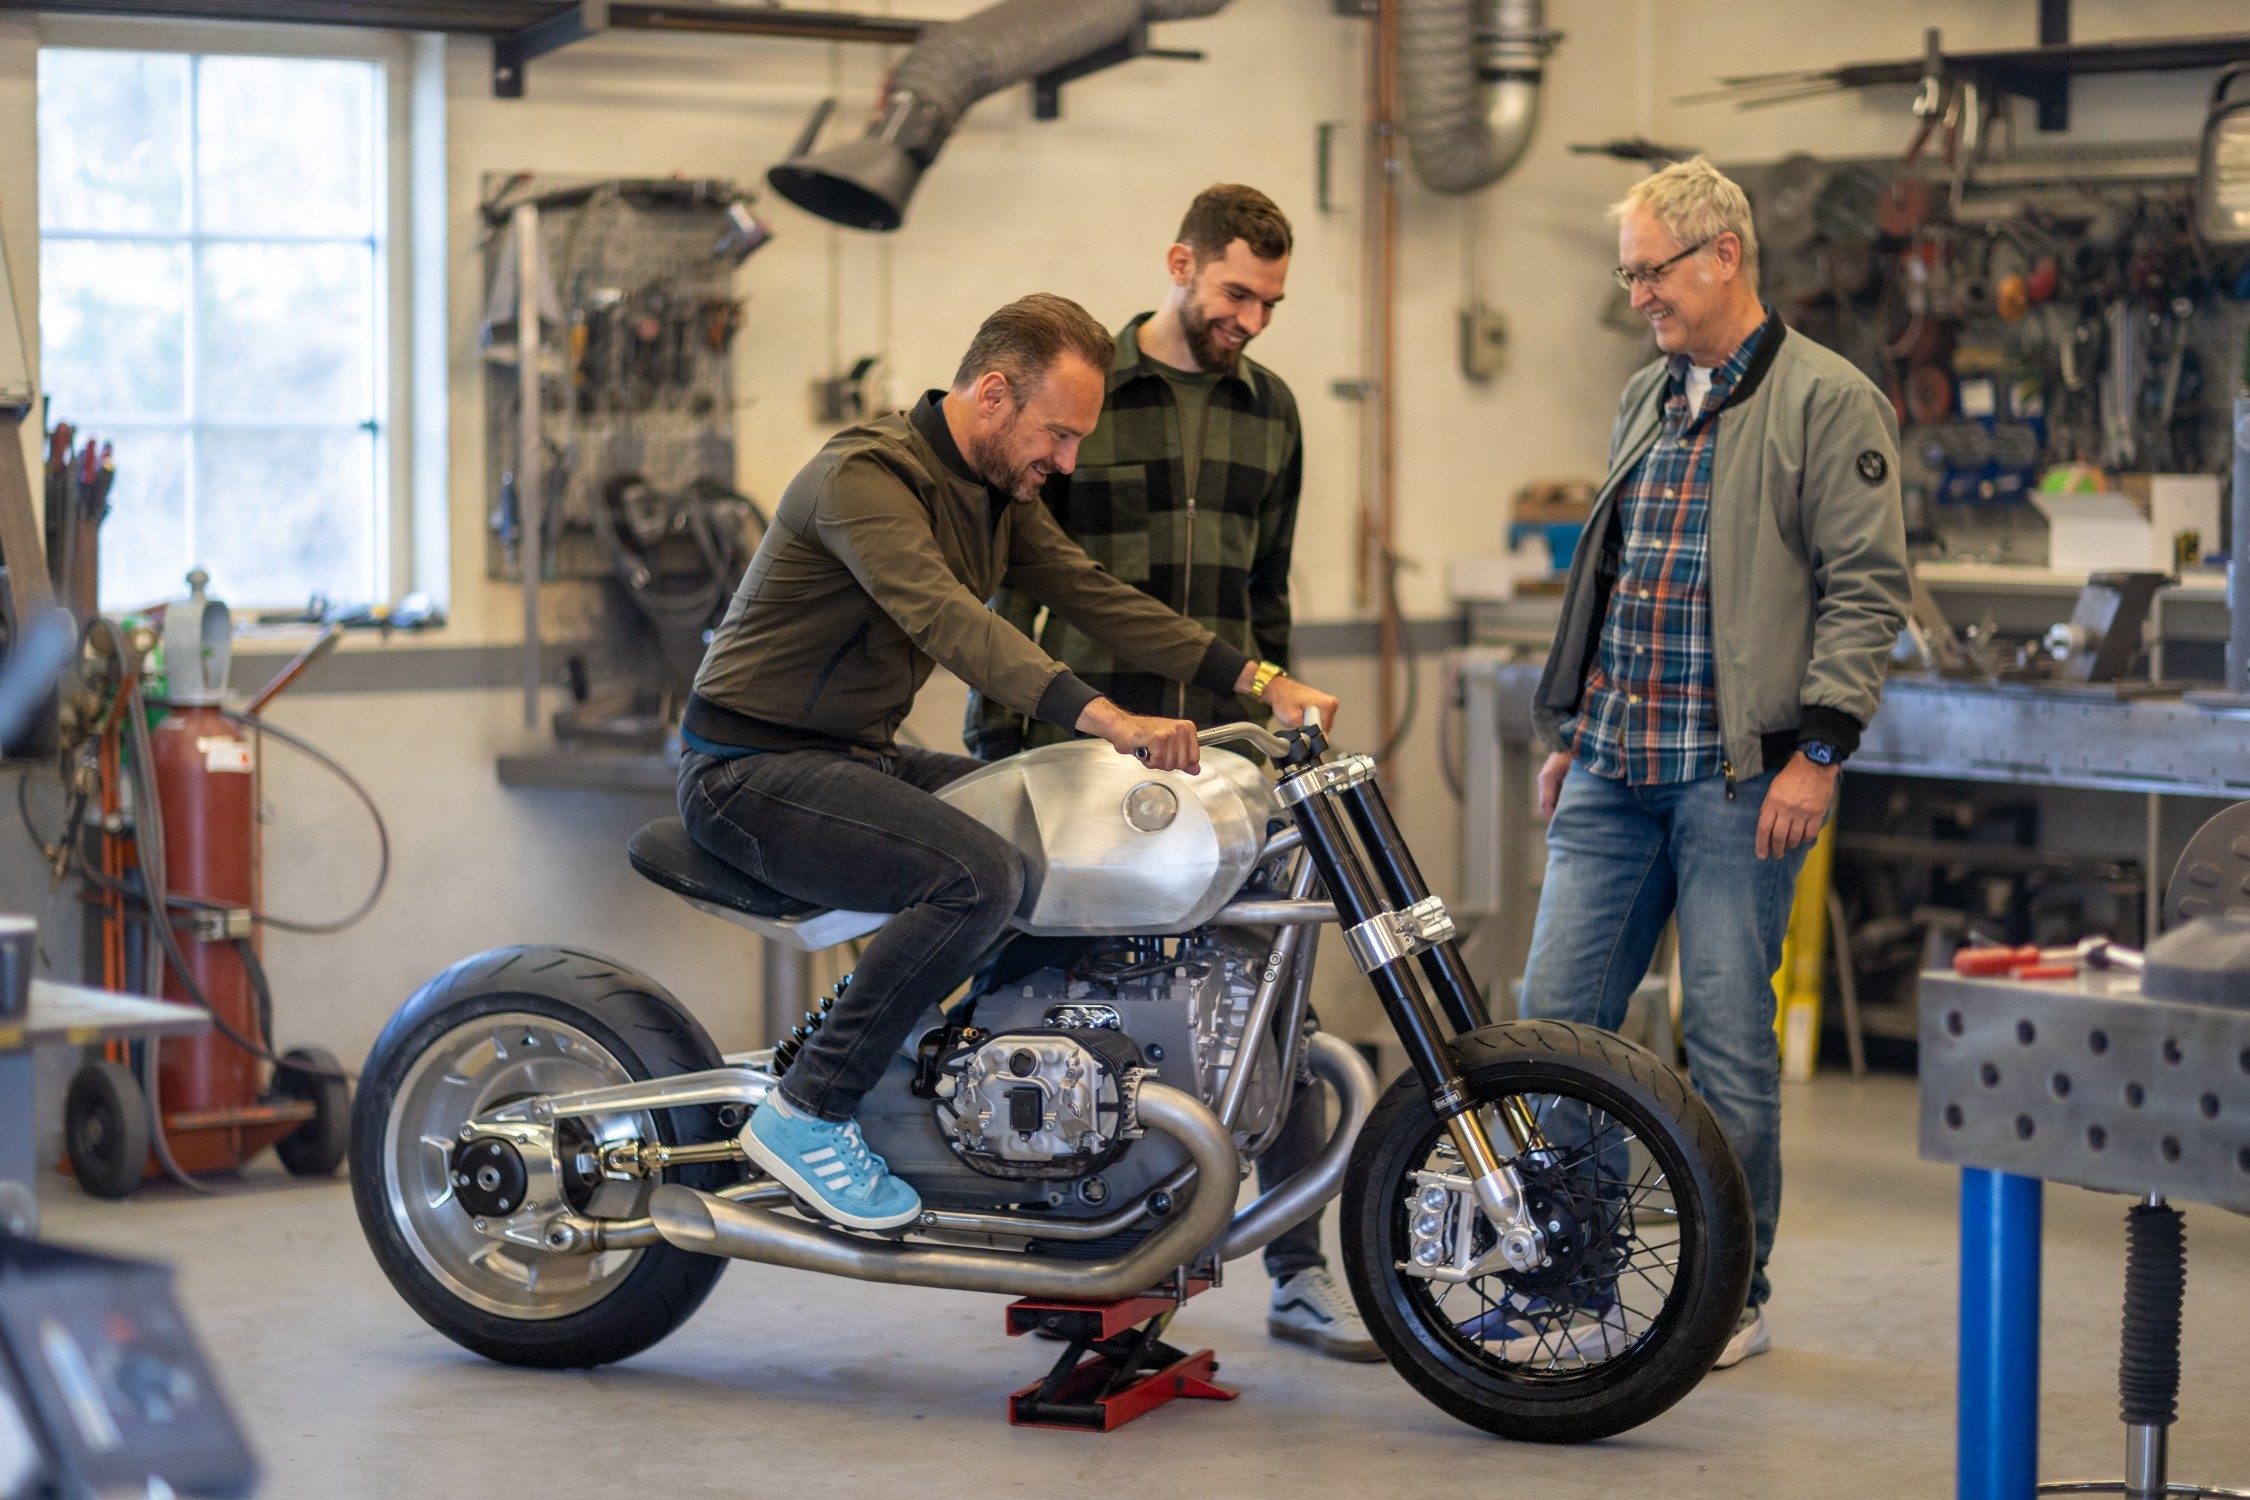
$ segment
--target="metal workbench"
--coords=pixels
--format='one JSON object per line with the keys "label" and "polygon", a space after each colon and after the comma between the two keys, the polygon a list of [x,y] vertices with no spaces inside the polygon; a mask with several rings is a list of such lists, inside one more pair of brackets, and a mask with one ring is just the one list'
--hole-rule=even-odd
{"label": "metal workbench", "polygon": [[1920,1155],[1962,1168],[1956,1479],[1957,1500],[2032,1500],[2037,1480],[2042,1188],[2045,1181],[2250,1212],[2250,1009],[2146,998],[2136,974],[2087,970],[2066,981],[1975,980],[1940,971],[1924,975],[1920,1046]]}
{"label": "metal workbench", "polygon": [[[2250,797],[2250,709],[2218,707],[2175,699],[2118,700],[2068,692],[1926,680],[1901,675],[1888,682],[1882,706],[1849,764],[1851,769],[1906,776],[2122,792],[2238,799]],[[1456,912],[1475,919],[1471,964],[1481,984],[1514,979],[1527,956],[1544,851],[1536,815],[1534,776],[1540,753],[1534,741],[1530,703],[1543,664],[1544,648],[1501,646],[1466,650],[1461,667],[1466,735],[1462,896]]]}
{"label": "metal workbench", "polygon": [[109,1039],[140,1039],[194,1034],[209,1028],[208,1014],[190,1006],[35,978],[31,983],[27,1011],[22,1017],[0,1022],[0,1229],[29,1234],[36,1228],[36,1199],[32,1190],[37,1166],[34,1123],[34,1049],[46,1045],[78,1046]]}

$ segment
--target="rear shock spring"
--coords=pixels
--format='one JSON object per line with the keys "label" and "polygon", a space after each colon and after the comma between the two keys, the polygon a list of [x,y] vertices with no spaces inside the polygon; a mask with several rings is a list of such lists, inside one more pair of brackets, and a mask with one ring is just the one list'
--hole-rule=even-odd
{"label": "rear shock spring", "polygon": [[845,993],[853,975],[846,972],[814,1008],[805,1012],[802,1020],[774,1045],[771,1072],[778,1079],[797,1058],[803,1047],[824,1024],[829,1014]]}

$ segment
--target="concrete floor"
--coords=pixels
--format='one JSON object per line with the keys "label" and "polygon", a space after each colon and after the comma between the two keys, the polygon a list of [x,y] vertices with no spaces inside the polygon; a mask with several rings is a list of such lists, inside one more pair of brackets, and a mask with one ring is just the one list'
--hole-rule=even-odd
{"label": "concrete floor", "polygon": [[[732,1267],[701,1312],[667,1342],[628,1364],[590,1373],[521,1372],[479,1361],[426,1328],[390,1291],[361,1243],[346,1187],[259,1177],[237,1197],[211,1201],[156,1187],[126,1205],[95,1203],[54,1179],[45,1198],[51,1239],[174,1259],[186,1303],[227,1380],[267,1470],[264,1496],[336,1499],[550,1494],[744,1497],[945,1492],[1022,1497],[1099,1491],[1232,1497],[1278,1490],[1333,1495],[1483,1493],[1704,1497],[1935,1497],[1951,1493],[1955,1175],[1915,1159],[1912,1081],[1831,1079],[1788,1091],[1788,1200],[1774,1270],[1774,1352],[1714,1377],[1665,1416],[1624,1437],[1576,1450],[1506,1444],[1454,1423],[1383,1367],[1333,1365],[1264,1335],[1264,1278],[1250,1268],[1182,1314],[1173,1341],[1215,1346],[1239,1402],[1177,1404],[1107,1437],[1006,1428],[1002,1398],[1049,1362],[1050,1349],[1000,1336],[1000,1299],[855,1284],[748,1265]],[[2124,1199],[2054,1188],[2048,1193],[2042,1471],[2053,1477],[2116,1476],[2122,1459],[2114,1392]],[[2250,1425],[2241,1420],[2250,1383],[2250,1220],[2191,1207],[2186,1386],[2172,1477],[2250,1485]]]}

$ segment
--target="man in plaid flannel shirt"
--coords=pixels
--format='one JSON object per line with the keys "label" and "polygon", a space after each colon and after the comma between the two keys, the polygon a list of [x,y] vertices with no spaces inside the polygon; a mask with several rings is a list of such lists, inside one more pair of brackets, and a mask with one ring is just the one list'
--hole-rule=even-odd
{"label": "man in plaid flannel shirt", "polygon": [[[1218,185],[1196,197],[1166,258],[1171,287],[1158,310],[1135,318],[1119,332],[1101,421],[1081,446],[1076,472],[1050,480],[1044,498],[1066,532],[1106,568],[1279,672],[1289,659],[1289,565],[1302,476],[1301,426],[1293,397],[1281,380],[1243,354],[1282,300],[1292,240],[1289,222],[1267,196],[1243,185]],[[1189,719],[1203,726],[1265,715],[1255,702],[1140,672],[1064,620],[1040,616],[1031,600],[1003,591],[992,607],[1112,701],[1131,711]],[[1270,1244],[1264,1258],[1274,1284],[1269,1331],[1341,1359],[1371,1361],[1383,1357],[1326,1269],[1317,1214]],[[971,752],[987,760],[1066,738],[1066,733],[972,693],[964,736]],[[1312,1160],[1327,1135],[1322,1091],[1301,1077],[1286,1128],[1258,1163],[1263,1187],[1284,1179]]]}
{"label": "man in plaid flannel shirt", "polygon": [[[1848,362],[1787,327],[1758,297],[1756,231],[1742,190],[1700,157],[1645,178],[1617,207],[1621,282],[1664,355],[1629,381],[1612,435],[1611,465],[1565,587],[1561,625],[1533,706],[1541,731],[1557,746],[1538,776],[1549,857],[1522,994],[1525,1015],[1618,1027],[1668,920],[1677,918],[1685,1043],[1693,1081],[1742,1161],[1755,1233],[1747,1304],[1716,1363],[1723,1368],[1766,1349],[1767,1269],[1781,1198],[1779,1065],[1772,984],[1799,870],[1830,809],[1841,764],[1874,711],[1908,591],[1893,415],[1884,396]],[[1617,1293],[1598,1287],[1579,1302],[1564,1353],[1593,1362],[1625,1350]],[[1526,1327],[1503,1337],[1540,1360],[1554,1357],[1555,1337]]]}

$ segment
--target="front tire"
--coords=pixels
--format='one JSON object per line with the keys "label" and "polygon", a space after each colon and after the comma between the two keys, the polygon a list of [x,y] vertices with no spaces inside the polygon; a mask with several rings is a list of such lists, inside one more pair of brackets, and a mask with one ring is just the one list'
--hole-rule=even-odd
{"label": "front tire", "polygon": [[[1542,1221],[1561,1226],[1555,1265],[1532,1273],[1503,1269],[1460,1283],[1407,1274],[1418,1222],[1425,1230],[1450,1210],[1428,1206],[1428,1175],[1460,1175],[1459,1163],[1418,1079],[1409,1072],[1386,1092],[1361,1134],[1346,1182],[1343,1223],[1346,1271],[1362,1316],[1396,1369],[1425,1397],[1463,1422],[1511,1439],[1560,1443],[1597,1440],[1636,1427],[1671,1407],[1710,1371],[1744,1305],[1751,1271],[1753,1234],[1750,1200],[1741,1167],[1708,1109],[1679,1076],[1644,1050],[1596,1028],[1562,1022],[1520,1021],[1479,1029],[1454,1043],[1465,1085],[1503,1154],[1511,1145],[1492,1109],[1513,1098],[1537,1121],[1547,1146],[1517,1159]],[[1489,1222],[1478,1217],[1478,1254],[1492,1243]]]}
{"label": "front tire", "polygon": [[[353,1118],[352,1184],[362,1228],[387,1278],[425,1321],[467,1349],[503,1363],[552,1368],[589,1367],[628,1358],[661,1340],[699,1307],[727,1262],[664,1245],[587,1254],[560,1254],[485,1236],[449,1186],[449,1153],[465,1121],[510,1100],[716,1068],[722,1061],[703,1028],[652,980],[595,955],[549,946],[498,949],[457,964],[410,999],[379,1036],[359,1083]],[[590,1120],[587,1149],[625,1135],[672,1144],[713,1138],[720,1131],[711,1109],[700,1108]],[[603,1182],[581,1211],[604,1219],[643,1214],[653,1182]],[[725,1167],[674,1168],[667,1179],[713,1189],[731,1179]]]}

